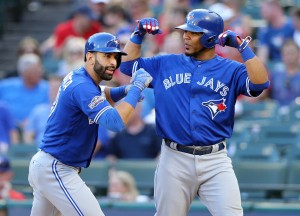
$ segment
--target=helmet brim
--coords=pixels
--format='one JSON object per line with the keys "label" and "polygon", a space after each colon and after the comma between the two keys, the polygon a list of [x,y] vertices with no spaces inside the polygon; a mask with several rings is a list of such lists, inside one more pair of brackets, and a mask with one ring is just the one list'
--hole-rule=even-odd
{"label": "helmet brim", "polygon": [[117,48],[107,47],[106,48],[94,49],[89,51],[93,51],[105,53],[120,53],[122,55],[126,55],[124,56],[128,55],[127,53]]}
{"label": "helmet brim", "polygon": [[197,26],[184,24],[176,27],[174,28],[177,29],[178,29],[191,32],[196,32],[198,33],[203,32],[205,31],[201,28]]}
{"label": "helmet brim", "polygon": [[104,53],[120,53],[122,55],[127,56],[128,54],[118,49],[114,49],[116,50],[107,51]]}

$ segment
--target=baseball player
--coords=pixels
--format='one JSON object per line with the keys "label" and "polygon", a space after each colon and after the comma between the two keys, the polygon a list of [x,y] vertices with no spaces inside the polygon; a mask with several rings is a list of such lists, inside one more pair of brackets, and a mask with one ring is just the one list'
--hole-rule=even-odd
{"label": "baseball player", "polygon": [[[77,215],[86,216],[100,216],[104,215],[97,200],[78,174],[83,166],[85,169],[90,163],[97,140],[98,124],[114,131],[119,131],[123,129],[135,107],[143,90],[151,82],[152,78],[145,70],[141,69],[137,71],[132,78],[131,85],[114,88],[102,87],[97,86],[103,80],[111,80],[115,71],[119,66],[121,62],[121,56],[127,54],[120,50],[120,44],[116,37],[108,33],[96,33],[87,40],[85,47],[85,65],[69,73],[63,80],[55,101],[52,106],[46,127],[43,139],[39,147],[41,150],[31,159],[29,170],[29,182],[33,190],[34,199],[31,214],[33,216],[49,216],[60,215],[73,216]],[[110,103],[117,101],[125,96],[123,103],[119,103],[114,109]]]}
{"label": "baseball player", "polygon": [[[187,14],[185,24],[178,26],[183,32],[185,54],[176,54],[160,55],[148,58],[141,58],[141,45],[145,34],[155,34],[160,33],[158,21],[153,18],[145,18],[140,20],[130,39],[123,50],[129,54],[124,58],[120,68],[123,73],[131,76],[131,69],[145,68],[152,76],[153,80],[150,85],[154,89],[156,109],[156,118],[157,132],[163,139],[161,154],[154,179],[155,185],[154,194],[156,209],[156,216],[185,216],[189,213],[190,204],[197,195],[213,216],[242,216],[243,212],[238,184],[232,165],[231,159],[227,156],[226,143],[225,139],[231,137],[234,123],[234,107],[237,97],[241,94],[251,97],[259,96],[269,85],[268,75],[264,66],[248,46],[251,37],[242,39],[232,31],[223,32],[224,23],[220,15],[212,11],[204,9],[194,9]],[[244,64],[217,56],[214,48],[217,43],[221,45],[235,47],[240,51]]]}

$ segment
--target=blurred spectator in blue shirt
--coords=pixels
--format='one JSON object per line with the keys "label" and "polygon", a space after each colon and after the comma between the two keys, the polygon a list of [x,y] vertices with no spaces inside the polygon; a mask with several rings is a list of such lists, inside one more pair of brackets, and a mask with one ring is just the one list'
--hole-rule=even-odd
{"label": "blurred spectator in blue shirt", "polygon": [[43,137],[46,123],[49,115],[52,104],[55,100],[56,97],[63,78],[63,77],[56,75],[49,75],[48,81],[49,87],[49,96],[50,100],[49,102],[40,104],[34,107],[28,118],[24,131],[24,142],[28,144],[34,144],[38,145],[41,141]]}
{"label": "blurred spectator in blue shirt", "polygon": [[295,30],[293,37],[294,41],[296,42],[299,47],[300,47],[300,7],[293,7],[291,10],[291,15],[293,23]]}
{"label": "blurred spectator in blue shirt", "polygon": [[0,100],[4,101],[8,104],[12,114],[13,120],[17,127],[23,130],[27,119],[30,113],[35,106],[42,103],[46,103],[49,101],[48,92],[48,82],[42,78],[43,74],[43,70],[40,57],[38,55],[31,53],[22,55],[18,60],[17,65],[19,76],[15,77],[7,78],[0,81]]}
{"label": "blurred spectator in blue shirt", "polygon": [[107,158],[113,161],[117,159],[155,159],[160,154],[161,144],[161,139],[156,134],[155,124],[146,124],[141,115],[141,111],[142,105],[139,103],[137,106],[124,130],[120,132],[115,134],[112,138],[108,148],[108,154]]}
{"label": "blurred spectator in blue shirt", "polygon": [[5,102],[0,101],[0,154],[6,154],[11,144],[15,144],[19,142],[19,138],[17,130],[14,124],[12,116],[7,104],[3,103]]}
{"label": "blurred spectator in blue shirt", "polygon": [[260,2],[260,12],[261,16],[266,22],[266,26],[258,28],[257,38],[258,40],[257,52],[257,56],[267,65],[271,66],[281,60],[281,54],[280,50],[283,44],[286,39],[293,38],[294,28],[290,17],[286,16],[282,7],[279,0],[265,0]]}
{"label": "blurred spectator in blue shirt", "polygon": [[279,104],[281,106],[289,106],[293,102],[295,98],[300,97],[300,66],[299,62],[300,58],[300,49],[297,45],[296,42],[291,39],[284,43],[281,51],[284,68],[282,69],[276,69],[271,72],[271,98],[275,99]]}
{"label": "blurred spectator in blue shirt", "polygon": [[111,136],[110,131],[103,127],[104,126],[99,125],[98,130],[98,138],[96,146],[94,151],[93,158],[94,159],[105,159],[108,154],[108,150],[111,138]]}

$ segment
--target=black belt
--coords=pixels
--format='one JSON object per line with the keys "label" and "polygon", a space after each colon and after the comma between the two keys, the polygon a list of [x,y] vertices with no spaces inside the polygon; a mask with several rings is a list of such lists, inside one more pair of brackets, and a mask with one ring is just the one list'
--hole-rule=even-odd
{"label": "black belt", "polygon": [[182,152],[191,154],[196,155],[203,155],[212,153],[213,151],[216,152],[221,150],[225,148],[225,145],[223,140],[222,142],[209,146],[187,146],[181,145],[177,143],[167,139],[164,139],[166,145],[172,149]]}

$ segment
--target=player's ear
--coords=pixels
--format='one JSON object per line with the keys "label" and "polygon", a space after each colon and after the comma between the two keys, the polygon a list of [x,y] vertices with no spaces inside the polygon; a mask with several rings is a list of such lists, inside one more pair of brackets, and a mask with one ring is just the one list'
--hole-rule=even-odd
{"label": "player's ear", "polygon": [[87,52],[86,55],[86,60],[88,63],[93,65],[95,61],[96,56],[96,52]]}

